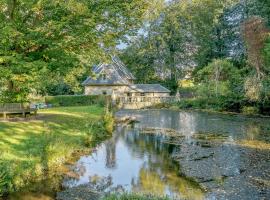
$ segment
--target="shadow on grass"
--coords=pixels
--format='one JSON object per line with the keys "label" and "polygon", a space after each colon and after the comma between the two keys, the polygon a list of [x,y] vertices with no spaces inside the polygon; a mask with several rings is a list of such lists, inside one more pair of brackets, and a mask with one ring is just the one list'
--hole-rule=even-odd
{"label": "shadow on grass", "polygon": [[[88,115],[84,113],[82,115],[75,113],[76,114],[60,112],[56,112],[54,113],[42,113],[36,120],[25,122],[0,122],[0,149],[1,153],[0,162],[0,194],[6,194],[24,187],[28,185],[32,182],[41,182],[44,180],[49,180],[56,174],[62,173],[57,170],[66,161],[71,158],[73,153],[76,151],[85,149],[85,139],[89,133],[89,123],[97,123],[98,119],[98,114],[94,116]],[[101,115],[101,111],[98,113]]]}

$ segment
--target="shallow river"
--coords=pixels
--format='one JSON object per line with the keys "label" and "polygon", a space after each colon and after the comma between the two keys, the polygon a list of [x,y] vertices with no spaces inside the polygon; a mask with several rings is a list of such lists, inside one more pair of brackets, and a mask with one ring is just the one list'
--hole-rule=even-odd
{"label": "shallow river", "polygon": [[249,199],[253,200],[260,199],[270,199],[270,118],[252,118],[236,115],[211,114],[200,112],[190,112],[163,110],[150,110],[130,111],[126,110],[117,112],[116,117],[131,116],[136,118],[136,122],[129,125],[118,125],[111,139],[107,140],[97,147],[91,155],[82,156],[71,169],[77,174],[74,178],[66,177],[63,182],[65,190],[57,194],[58,199],[91,199],[92,191],[104,192],[119,191],[129,191],[163,196],[164,195],[177,199]]}
{"label": "shallow river", "polygon": [[74,167],[74,171],[80,175],[76,178],[69,178],[64,181],[64,186],[68,188],[86,184],[91,188],[102,191],[128,191],[160,195],[166,195],[178,199],[270,199],[270,162],[269,158],[270,138],[270,120],[265,118],[249,118],[241,116],[225,115],[196,112],[184,112],[165,110],[146,110],[136,111],[119,111],[116,116],[131,116],[136,117],[137,122],[129,126],[118,125],[112,138],[96,148],[93,154],[81,157]]}

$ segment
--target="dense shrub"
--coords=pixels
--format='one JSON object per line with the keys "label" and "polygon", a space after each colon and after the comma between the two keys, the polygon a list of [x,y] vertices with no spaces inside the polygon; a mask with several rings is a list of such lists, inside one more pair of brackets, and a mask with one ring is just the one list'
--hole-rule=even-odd
{"label": "dense shrub", "polygon": [[213,100],[214,99],[198,98],[191,98],[193,99],[187,98],[189,99],[180,99],[182,100],[178,102],[178,104],[179,108],[183,109],[187,109],[191,108],[196,109],[207,109],[210,105],[214,105]]}
{"label": "dense shrub", "polygon": [[109,111],[105,111],[105,112],[102,119],[104,124],[105,131],[109,134],[112,134],[114,127],[114,119],[113,112]]}
{"label": "dense shrub", "polygon": [[88,130],[86,133],[84,140],[86,146],[89,147],[93,147],[95,146],[106,138],[108,137],[108,135],[105,129],[104,122],[102,121],[98,122],[91,122],[88,124],[86,126]]}
{"label": "dense shrub", "polygon": [[178,89],[178,90],[180,94],[181,98],[191,98],[195,96],[196,92],[196,87],[185,87],[187,88],[182,87]]}
{"label": "dense shrub", "polygon": [[106,98],[110,98],[105,96],[99,95],[88,96],[84,95],[73,95],[75,96],[69,95],[61,95],[59,96],[46,96],[45,99],[45,103],[47,104],[51,104],[55,107],[62,106],[80,106],[97,104],[101,105],[105,105],[106,101]]}
{"label": "dense shrub", "polygon": [[241,110],[242,104],[244,103],[243,99],[239,97],[239,98],[231,96],[221,96],[217,98],[214,97],[210,98],[202,98],[202,97],[183,99],[177,103],[179,108],[182,109],[204,109],[220,111],[227,111],[240,112]]}
{"label": "dense shrub", "polygon": [[259,109],[257,107],[251,106],[244,106],[242,110],[242,113],[250,115],[254,114],[258,114],[259,113]]}
{"label": "dense shrub", "polygon": [[232,95],[228,96],[221,96],[216,99],[216,105],[217,105],[216,109],[220,111],[225,111],[240,112],[242,107],[246,104],[246,103],[243,97],[239,95]]}
{"label": "dense shrub", "polygon": [[262,114],[266,115],[270,115],[270,102],[268,99],[265,101],[263,101],[258,104],[259,112]]}
{"label": "dense shrub", "polygon": [[0,197],[4,194],[8,193],[7,192],[12,190],[12,176],[10,175],[10,171],[7,164],[3,164],[0,160]]}
{"label": "dense shrub", "polygon": [[171,200],[167,197],[159,197],[151,195],[142,194],[138,194],[134,193],[135,194],[129,193],[131,194],[125,193],[123,194],[111,194],[106,196],[101,199],[104,200]]}

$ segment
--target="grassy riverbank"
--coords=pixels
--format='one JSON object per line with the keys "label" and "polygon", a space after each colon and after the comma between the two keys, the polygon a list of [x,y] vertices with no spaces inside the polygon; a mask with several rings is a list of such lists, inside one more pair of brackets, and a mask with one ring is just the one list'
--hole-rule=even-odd
{"label": "grassy riverbank", "polygon": [[99,141],[106,137],[104,125],[101,121],[104,107],[94,106],[76,107],[66,107],[54,108],[40,111],[37,118],[38,119],[21,122],[0,122],[0,150],[1,154],[0,161],[0,194],[18,190],[26,186],[33,181],[37,182],[53,174],[58,173],[59,168],[76,153],[87,150],[86,147],[93,146]]}

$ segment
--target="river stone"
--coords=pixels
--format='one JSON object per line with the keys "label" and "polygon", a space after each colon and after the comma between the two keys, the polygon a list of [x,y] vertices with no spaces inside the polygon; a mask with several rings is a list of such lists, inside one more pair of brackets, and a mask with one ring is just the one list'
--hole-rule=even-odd
{"label": "river stone", "polygon": [[191,178],[198,182],[204,188],[208,191],[206,199],[228,199],[233,200],[244,199],[251,200],[268,199],[264,197],[270,197],[270,175],[269,158],[270,156],[269,151],[266,151],[248,148],[240,147],[236,145],[229,144],[223,143],[225,144],[214,145],[210,148],[204,148],[199,145],[193,145],[183,144],[180,148],[179,152],[174,157],[180,162],[181,170],[181,174]]}
{"label": "river stone", "polygon": [[57,193],[57,195],[56,199],[59,200],[96,200],[100,198],[101,197],[101,193],[97,192],[92,189],[87,185],[82,185],[80,186],[74,187]]}

